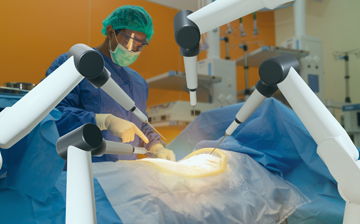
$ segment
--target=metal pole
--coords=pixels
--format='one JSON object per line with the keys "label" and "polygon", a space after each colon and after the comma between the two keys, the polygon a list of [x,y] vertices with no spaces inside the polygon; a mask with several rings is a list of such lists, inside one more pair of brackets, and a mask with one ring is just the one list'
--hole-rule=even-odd
{"label": "metal pole", "polygon": [[250,94],[248,79],[248,61],[247,46],[245,43],[243,46],[244,52],[244,56],[245,62],[244,66],[245,74],[245,97],[244,97],[246,101],[249,98]]}
{"label": "metal pole", "polygon": [[225,40],[226,51],[226,55],[225,59],[228,60],[230,59],[229,55],[229,51],[228,36],[228,32],[226,32],[225,35],[224,42]]}
{"label": "metal pole", "polygon": [[349,72],[349,58],[348,54],[345,54],[344,58],[345,62],[345,80],[346,84],[345,82],[346,88],[345,86],[346,95],[345,102],[347,103],[351,103],[350,94],[350,89],[349,91],[350,86],[349,79],[350,79]]}

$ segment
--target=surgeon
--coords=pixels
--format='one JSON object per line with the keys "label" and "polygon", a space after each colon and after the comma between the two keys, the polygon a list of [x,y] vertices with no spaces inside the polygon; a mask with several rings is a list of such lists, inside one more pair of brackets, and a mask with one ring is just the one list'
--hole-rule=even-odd
{"label": "surgeon", "polygon": [[[154,132],[148,124],[142,122],[134,115],[125,109],[102,90],[94,87],[91,83],[84,79],[59,103],[57,107],[63,114],[62,118],[56,123],[61,136],[88,122],[96,124],[102,130],[103,136],[106,140],[115,141],[119,141],[130,144],[137,147],[144,147],[153,152],[160,158],[171,160],[175,161],[175,154],[170,150],[165,148],[158,134]],[[148,86],[145,80],[135,71],[128,67],[131,64],[136,60],[143,49],[148,45],[154,33],[153,29],[152,18],[142,7],[129,5],[120,7],[111,13],[103,22],[102,34],[106,37],[104,41],[100,46],[93,48],[103,56],[106,68],[111,72],[111,77],[129,96],[136,104],[139,109],[144,112],[146,111],[146,101],[148,97]],[[135,154],[130,155],[104,155],[100,157],[92,157],[93,162],[125,160],[132,160],[137,158]],[[50,75],[55,70],[67,60],[67,53],[61,55],[54,61],[46,72],[46,76]]]}

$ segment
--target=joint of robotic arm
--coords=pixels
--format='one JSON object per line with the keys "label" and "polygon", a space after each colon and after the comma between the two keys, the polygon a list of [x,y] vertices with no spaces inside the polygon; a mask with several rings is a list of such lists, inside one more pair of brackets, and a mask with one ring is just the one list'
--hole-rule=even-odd
{"label": "joint of robotic arm", "polygon": [[265,84],[270,85],[276,85],[283,81],[287,76],[289,72],[291,67],[293,67],[299,74],[299,64],[297,60],[294,56],[287,54],[281,54],[283,55],[276,56],[268,59],[262,62],[259,68],[259,74],[260,78]]}
{"label": "joint of robotic arm", "polygon": [[88,81],[98,88],[102,86],[107,82],[110,77],[110,74],[104,66],[104,60],[100,53],[89,47],[83,44],[77,44],[70,48],[68,55],[69,59],[72,55],[74,58],[74,62],[75,66],[79,73],[85,77]]}
{"label": "joint of robotic arm", "polygon": [[200,51],[199,44],[201,36],[201,35],[200,31],[198,27],[194,22],[187,18],[187,16],[191,14],[192,12],[188,10],[182,10],[177,13],[174,18],[174,31],[176,43],[180,46],[180,51],[181,55],[188,57],[190,57],[198,55]]}
{"label": "joint of robotic arm", "polygon": [[65,160],[67,160],[67,152],[69,146],[74,146],[85,151],[91,151],[91,155],[101,155],[105,153],[106,147],[106,143],[103,139],[102,134],[100,130],[96,125],[91,123],[87,123],[72,131],[59,138],[56,144],[56,148],[59,155]]}
{"label": "joint of robotic arm", "polygon": [[277,85],[269,85],[264,82],[260,79],[256,84],[255,87],[258,92],[265,97],[269,98],[270,97],[276,92],[278,88]]}

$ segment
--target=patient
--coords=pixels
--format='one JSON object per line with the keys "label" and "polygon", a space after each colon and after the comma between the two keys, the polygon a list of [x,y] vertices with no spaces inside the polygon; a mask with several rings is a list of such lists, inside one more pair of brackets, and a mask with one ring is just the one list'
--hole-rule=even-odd
{"label": "patient", "polygon": [[310,200],[291,184],[276,175],[272,174],[248,156],[244,154],[217,149],[213,154],[209,155],[213,148],[206,148],[195,151],[180,161],[174,162],[161,159],[144,159],[136,161],[120,161],[116,163],[101,163],[93,164],[93,174],[100,184],[115,211],[124,223],[249,223],[281,223],[299,207]]}
{"label": "patient", "polygon": [[[223,149],[240,153],[244,153],[271,172],[288,181],[294,185],[311,200],[311,202],[298,208],[288,219],[289,223],[306,224],[316,224],[320,223],[333,224],[342,223],[345,205],[344,201],[340,196],[337,189],[337,183],[331,175],[328,169],[316,152],[317,146],[315,142],[298,117],[293,110],[273,98],[265,100],[254,112],[250,117],[237,128],[231,136],[226,137],[219,147]],[[207,148],[216,146],[224,135],[227,128],[233,121],[236,114],[243,104],[236,104],[204,112],[196,119],[197,130],[195,131],[194,124],[190,124],[179,136],[168,145],[168,148],[174,151],[177,158],[182,158],[191,152],[195,149]]]}

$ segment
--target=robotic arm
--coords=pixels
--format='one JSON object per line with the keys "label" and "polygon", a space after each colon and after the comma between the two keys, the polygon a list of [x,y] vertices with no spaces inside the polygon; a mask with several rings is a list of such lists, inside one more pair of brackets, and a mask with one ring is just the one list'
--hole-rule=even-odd
{"label": "robotic arm", "polygon": [[360,168],[359,153],[346,132],[303,80],[297,72],[299,68],[298,61],[291,55],[281,55],[266,60],[260,65],[259,70],[260,79],[256,85],[256,89],[238,112],[234,121],[227,129],[225,136],[231,135],[241,122],[244,122],[266,98],[271,96],[278,88],[283,94],[317,144],[317,153],[326,165],[332,175],[338,183],[338,189],[341,196],[346,202],[345,212],[343,224],[358,223],[360,219],[360,193],[359,189],[360,183]]}
{"label": "robotic arm", "polygon": [[96,215],[93,177],[91,163],[91,156],[100,156],[104,154],[121,154],[128,155],[133,153],[138,154],[144,154],[148,151],[144,148],[138,147],[134,147],[129,144],[125,144],[111,141],[105,141],[100,130],[95,124],[88,123],[63,136],[57,141],[56,146],[57,151],[60,156],[67,161],[66,203],[66,223],[69,224],[85,223],[90,224],[96,224]]}
{"label": "robotic arm", "polygon": [[273,9],[283,4],[294,0],[217,0],[193,13],[188,10],[183,10],[177,13],[174,18],[174,25],[175,39],[180,48],[180,52],[184,57],[185,71],[187,84],[190,94],[190,103],[194,108],[197,103],[196,94],[196,90],[198,86],[197,79],[197,56],[199,53],[199,42],[202,34],[222,25],[251,13],[252,13],[265,7],[271,9]]}
{"label": "robotic arm", "polygon": [[[83,44],[77,44],[70,48],[68,55],[68,60],[38,85],[23,97],[11,107],[5,108],[0,114],[0,143],[0,147],[6,149],[11,147],[26,135],[63,99],[84,77],[96,87],[101,88],[127,110],[132,112],[143,122],[148,123],[147,117],[136,107],[134,102],[113,80],[110,76],[110,72],[104,67],[104,61],[102,57],[98,52]],[[2,165],[2,160],[0,154],[0,170]]]}

